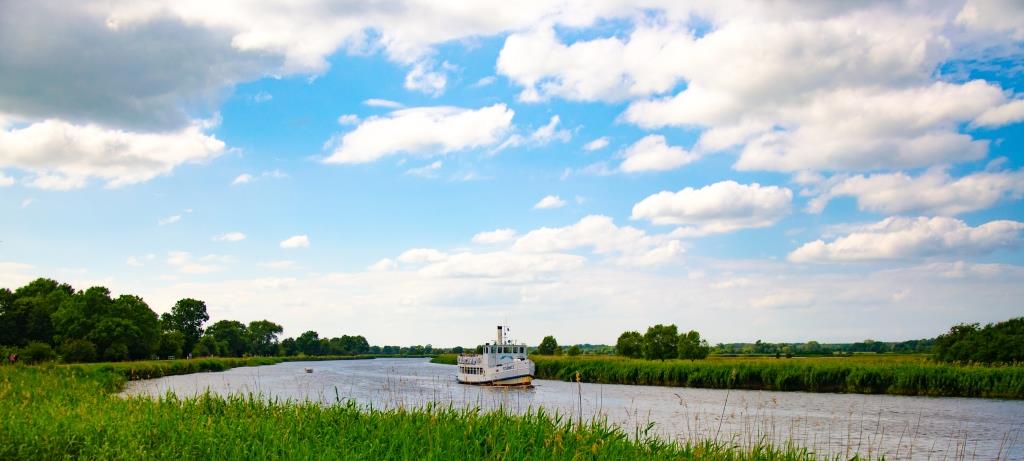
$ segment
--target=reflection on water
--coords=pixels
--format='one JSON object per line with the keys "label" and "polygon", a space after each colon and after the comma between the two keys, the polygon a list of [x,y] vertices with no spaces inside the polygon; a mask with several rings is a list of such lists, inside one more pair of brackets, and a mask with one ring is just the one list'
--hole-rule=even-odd
{"label": "reflection on water", "polygon": [[[308,400],[329,404],[350,399],[376,409],[421,406],[429,402],[520,412],[541,407],[569,418],[588,420],[596,415],[632,433],[654,423],[652,431],[662,437],[677,440],[716,438],[747,447],[761,441],[783,444],[790,441],[820,454],[840,455],[845,459],[856,453],[874,458],[883,455],[890,459],[1024,459],[1024,401],[841,394],[698,389],[646,386],[582,384],[536,379],[534,389],[510,389],[457,385],[454,366],[432,364],[426,359],[377,359],[371,360],[284,363],[270,366],[237,368],[223,372],[175,376],[129,383],[126,394],[159,396],[171,391],[182,397],[208,391],[219,394],[253,394],[280,400]],[[308,366],[314,373],[303,372]]]}

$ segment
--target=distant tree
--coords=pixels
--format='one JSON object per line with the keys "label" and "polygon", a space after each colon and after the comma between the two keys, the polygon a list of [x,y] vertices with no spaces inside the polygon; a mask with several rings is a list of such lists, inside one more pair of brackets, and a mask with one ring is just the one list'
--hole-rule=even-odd
{"label": "distant tree", "polygon": [[677,347],[678,357],[682,359],[697,360],[706,358],[710,352],[710,348],[705,340],[701,339],[697,331],[692,330],[679,336]]}
{"label": "distant tree", "polygon": [[295,340],[296,347],[298,352],[311,356],[320,354],[321,348],[320,339],[318,333],[314,331],[306,331],[297,338]]}
{"label": "distant tree", "polygon": [[184,335],[178,331],[165,331],[161,333],[159,337],[157,353],[158,357],[166,359],[166,358],[173,357],[179,358],[183,357],[182,353],[184,342]]}
{"label": "distant tree", "polygon": [[251,321],[248,327],[248,331],[251,341],[251,353],[256,355],[267,356],[274,355],[277,351],[278,347],[278,335],[282,334],[283,330],[282,326],[268,320]]}
{"label": "distant tree", "polygon": [[205,334],[213,337],[216,342],[223,345],[223,354],[227,356],[240,357],[250,352],[250,341],[249,332],[246,326],[241,322],[230,320],[222,320],[212,324],[206,328]]}
{"label": "distant tree", "polygon": [[621,334],[618,339],[616,345],[616,351],[618,355],[633,358],[638,358],[643,357],[644,338],[639,332],[633,331],[628,331]]}
{"label": "distant tree", "polygon": [[169,315],[165,315],[162,319],[165,323],[164,328],[178,331],[182,333],[184,337],[183,354],[189,354],[204,332],[203,325],[209,318],[206,305],[203,301],[190,298],[186,298],[180,300],[173,306]]}
{"label": "distant tree", "polygon": [[127,338],[124,344],[128,347],[130,359],[148,359],[156,352],[159,346],[160,323],[156,313],[139,296],[129,295],[121,295],[110,305],[110,316],[123,319],[131,323],[138,332],[138,336],[133,338]]}
{"label": "distant tree", "polygon": [[203,335],[193,348],[192,355],[198,357],[206,357],[210,356],[221,355],[224,347],[224,343],[218,342],[212,335]]}
{"label": "distant tree", "polygon": [[0,290],[0,343],[19,347],[31,341],[53,344],[55,331],[51,317],[64,301],[75,292],[68,284],[61,284],[51,279],[39,278],[12,292],[8,290]]}
{"label": "distant tree", "polygon": [[293,356],[298,354],[299,350],[296,344],[296,340],[293,338],[286,338],[280,342],[280,347],[281,355],[288,356]]}
{"label": "distant tree", "polygon": [[545,336],[542,340],[539,346],[537,347],[536,352],[541,355],[554,355],[558,351],[559,347],[557,342],[553,336]]}
{"label": "distant tree", "polygon": [[464,348],[461,346],[456,346],[452,348],[452,352],[458,354],[460,354],[464,352]]}
{"label": "distant tree", "polygon": [[570,346],[567,351],[567,355],[570,356],[577,356],[581,354],[581,350],[579,346],[576,345]]}
{"label": "distant tree", "polygon": [[944,361],[974,362],[981,363],[1009,363],[1024,362],[1024,316],[1001,322],[986,325],[980,328],[978,324],[960,324],[952,327],[948,333],[939,336],[935,339],[933,349],[936,359]]}
{"label": "distant tree", "polygon": [[644,357],[651,360],[655,359],[662,360],[674,358],[678,356],[677,348],[678,340],[678,334],[676,325],[663,325],[659,324],[648,328],[644,338]]}
{"label": "distant tree", "polygon": [[95,345],[90,341],[82,339],[73,339],[64,342],[59,349],[61,355],[64,362],[68,363],[91,362],[96,360],[97,356],[97,351]]}
{"label": "distant tree", "polygon": [[35,341],[29,341],[25,347],[21,349],[20,355],[20,359],[30,364],[40,363],[53,360],[56,356],[51,346],[47,343]]}

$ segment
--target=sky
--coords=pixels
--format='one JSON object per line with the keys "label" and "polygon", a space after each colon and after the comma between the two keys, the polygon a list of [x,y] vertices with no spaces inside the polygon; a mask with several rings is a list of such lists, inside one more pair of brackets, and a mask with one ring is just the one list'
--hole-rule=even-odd
{"label": "sky", "polygon": [[185,296],[205,300],[212,321],[271,319],[293,337],[312,329],[324,336],[361,333],[373,344],[473,345],[488,341],[497,323],[509,323],[513,337],[533,345],[552,334],[562,343],[614,343],[620,332],[671,322],[715,342],[904,340],[937,336],[958,322],[993,322],[1024,315],[1024,5],[1017,1],[789,2],[562,0],[507,2],[386,1],[110,1],[2,0],[0,9],[0,287],[16,288],[39,276],[141,296],[159,314]]}

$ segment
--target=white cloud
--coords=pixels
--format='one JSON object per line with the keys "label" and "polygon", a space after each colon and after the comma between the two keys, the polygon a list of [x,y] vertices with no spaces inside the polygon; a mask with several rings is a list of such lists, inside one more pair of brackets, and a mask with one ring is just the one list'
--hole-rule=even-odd
{"label": "white cloud", "polygon": [[827,181],[820,194],[808,202],[808,212],[821,213],[832,198],[843,196],[855,197],[860,210],[890,215],[912,212],[925,214],[954,215],[988,208],[1005,199],[1018,199],[1024,196],[1024,170],[1012,171],[976,172],[954,180],[944,169],[935,168],[915,177],[900,172],[888,174],[862,175],[834,178]]}
{"label": "white cloud", "polygon": [[531,231],[516,240],[511,249],[518,252],[537,253],[549,253],[565,251],[581,248],[592,248],[596,254],[611,256],[618,264],[641,266],[662,264],[673,260],[684,252],[680,243],[671,237],[664,235],[652,236],[637,228],[616,226],[610,217],[598,215],[590,215],[569,226],[554,228],[545,227]]}
{"label": "white cloud", "polygon": [[363,104],[370,107],[378,107],[392,109],[399,109],[404,107],[404,104],[394,101],[385,99],[373,98],[369,98],[371,99],[364,100]]}
{"label": "white cloud", "polygon": [[246,173],[242,173],[235,178],[230,185],[238,185],[250,183],[253,179],[253,175]]}
{"label": "white cloud", "polygon": [[567,204],[565,201],[559,197],[555,195],[549,195],[544,197],[538,202],[534,205],[533,209],[551,209],[560,208]]}
{"label": "white cloud", "polygon": [[482,88],[491,85],[496,82],[496,76],[486,76],[481,78],[470,87],[477,88]]}
{"label": "white cloud", "polygon": [[433,178],[437,176],[437,172],[443,167],[443,161],[438,160],[421,167],[413,168],[406,170],[405,174],[415,176],[426,178]]}
{"label": "white cloud", "polygon": [[663,191],[647,197],[633,206],[631,218],[647,220],[655,224],[687,226],[675,231],[678,236],[696,236],[734,231],[739,229],[771,226],[789,213],[793,193],[789,189],[775,186],[762,186],[757,183],[747,185],[729,181],[723,181],[697,189],[688,187],[676,192]]}
{"label": "white cloud", "polygon": [[387,258],[383,258],[368,267],[367,270],[369,272],[384,272],[392,270],[398,266],[394,260]]}
{"label": "white cloud", "polygon": [[8,176],[1,171],[0,172],[0,186],[10,186],[14,184],[16,180],[12,177]]}
{"label": "white cloud", "polygon": [[566,129],[557,129],[561,118],[557,115],[553,115],[547,124],[538,128],[526,136],[518,134],[514,134],[508,137],[503,143],[489,153],[494,154],[502,150],[523,145],[528,145],[534,147],[538,147],[546,145],[554,141],[569,142],[572,136],[570,131]]}
{"label": "white cloud", "polygon": [[428,262],[437,262],[446,259],[448,255],[438,250],[429,248],[416,248],[405,251],[397,258],[399,262],[407,264],[418,264]]}
{"label": "white cloud", "polygon": [[246,235],[244,233],[235,231],[237,232],[229,232],[224,234],[218,235],[213,238],[215,241],[230,242],[238,242],[246,239]]}
{"label": "white cloud", "polygon": [[926,218],[891,217],[877,223],[859,227],[848,234],[828,242],[817,240],[803,245],[789,254],[789,260],[793,262],[851,262],[916,259],[920,258],[983,254],[1002,248],[1014,246],[1020,244],[1020,234],[1024,227],[1024,223],[1004,220],[992,221],[973,228],[959,219],[944,217]]}
{"label": "white cloud", "polygon": [[158,225],[163,226],[178,223],[181,219],[183,215],[178,214],[172,215],[158,220]]}
{"label": "white cloud", "polygon": [[1014,100],[999,106],[993,107],[984,111],[974,119],[973,124],[977,126],[994,128],[1024,120],[1024,100]]}
{"label": "white cloud", "polygon": [[18,128],[0,128],[0,167],[12,167],[33,173],[35,177],[28,181],[29,186],[47,189],[64,190],[82,187],[91,179],[101,179],[109,189],[147,181],[158,176],[165,175],[183,164],[206,161],[224,153],[225,143],[203,132],[212,125],[206,122],[198,122],[180,131],[165,133],[138,133],[106,128],[98,125],[76,125],[61,120],[51,119]]}
{"label": "white cloud", "polygon": [[413,66],[405,78],[404,85],[406,89],[425,93],[432,96],[439,96],[443,93],[447,83],[447,77],[444,72],[439,72],[430,68],[428,63],[421,61]]}
{"label": "white cloud", "polygon": [[258,104],[270,101],[273,99],[273,96],[269,93],[262,91],[260,91],[253,96],[253,101]]}
{"label": "white cloud", "polygon": [[680,147],[667,145],[664,135],[648,135],[628,147],[623,153],[624,159],[620,166],[621,171],[629,173],[652,171],[662,171],[671,170],[695,161],[698,156]]}
{"label": "white cloud", "polygon": [[355,125],[359,123],[360,119],[357,115],[353,114],[344,114],[339,117],[337,121],[339,125]]}
{"label": "white cloud", "polygon": [[478,244],[483,244],[488,245],[508,242],[516,237],[517,233],[514,229],[508,228],[503,228],[490,231],[482,232],[475,234],[472,238],[472,242]]}
{"label": "white cloud", "polygon": [[759,309],[772,309],[802,307],[809,307],[815,300],[815,296],[811,291],[787,289],[789,290],[777,290],[761,296],[754,298],[749,301],[749,306]]}
{"label": "white cloud", "polygon": [[432,277],[442,277],[507,278],[532,280],[547,274],[572,270],[582,267],[585,261],[582,256],[555,253],[547,254],[528,254],[504,251],[481,253],[462,252],[454,254],[433,262],[419,270],[421,274]]}
{"label": "white cloud", "polygon": [[304,248],[309,247],[310,241],[307,235],[297,235],[288,238],[280,242],[280,247],[286,249]]}
{"label": "white cloud", "polygon": [[27,198],[21,201],[20,208],[22,208],[22,209],[26,208],[33,203],[34,200],[31,198]]}
{"label": "white cloud", "polygon": [[193,258],[190,253],[182,251],[169,251],[165,262],[179,272],[185,274],[207,274],[225,269],[222,265],[231,262],[231,258],[219,255],[207,255],[197,259]]}
{"label": "white cloud", "polygon": [[332,154],[323,161],[327,163],[352,164],[372,162],[383,157],[403,153],[430,156],[443,154],[496,144],[510,128],[514,112],[501,103],[475,110],[444,106],[411,108],[395,111],[385,116],[369,117],[351,131],[340,137]]}
{"label": "white cloud", "polygon": [[1016,40],[1024,40],[1024,10],[1016,0],[968,0],[955,19],[956,23],[975,30],[985,30],[1010,33],[1012,38]]}
{"label": "white cloud", "polygon": [[594,151],[603,149],[609,145],[610,140],[607,136],[603,136],[593,140],[584,145],[584,149],[588,151]]}

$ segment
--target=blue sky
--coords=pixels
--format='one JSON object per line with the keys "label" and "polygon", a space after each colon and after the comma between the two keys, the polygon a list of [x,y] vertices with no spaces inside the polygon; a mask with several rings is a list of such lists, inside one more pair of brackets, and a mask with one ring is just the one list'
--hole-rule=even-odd
{"label": "blue sky", "polygon": [[[484,3],[455,11],[431,3],[401,2],[389,10],[349,10],[314,1],[277,11],[263,5],[227,2],[214,11],[190,2],[140,2],[62,7],[57,3],[14,1],[0,6],[0,204],[6,217],[0,233],[0,286],[16,287],[38,276],[141,295],[160,313],[184,296],[207,300],[212,319],[269,319],[282,323],[288,336],[313,328],[323,335],[364,334],[373,344],[470,344],[486,340],[492,324],[509,321],[520,338],[532,342],[553,333],[563,342],[611,343],[624,330],[671,322],[717,341],[896,340],[934,336],[957,322],[990,322],[1019,315],[1024,286],[1024,206],[1023,11],[1011,1],[819,6],[703,3],[577,5],[547,1],[512,11]],[[68,31],[60,36],[42,35],[56,26]]]}

